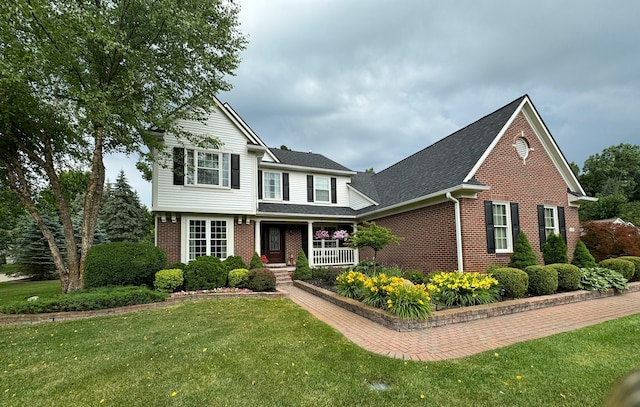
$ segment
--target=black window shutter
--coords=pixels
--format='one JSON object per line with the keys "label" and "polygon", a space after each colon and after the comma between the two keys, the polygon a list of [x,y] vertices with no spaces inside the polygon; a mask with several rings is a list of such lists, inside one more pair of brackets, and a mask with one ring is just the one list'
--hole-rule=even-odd
{"label": "black window shutter", "polygon": [[240,189],[240,156],[237,154],[231,154],[231,189]]}
{"label": "black window shutter", "polygon": [[288,201],[290,200],[289,193],[289,173],[282,173],[283,191],[283,199],[284,201]]}
{"label": "black window shutter", "polygon": [[331,202],[333,203],[337,203],[337,180],[335,177],[331,177]]}
{"label": "black window shutter", "polygon": [[567,242],[566,232],[565,215],[565,208],[563,207],[557,207],[558,217],[559,231],[565,243]]}
{"label": "black window shutter", "polygon": [[307,175],[307,201],[309,202],[313,202],[314,200],[314,185],[313,176],[311,175]]}
{"label": "black window shutter", "polygon": [[185,167],[185,162],[184,160],[185,148],[175,147],[173,149],[173,185],[184,185]]}
{"label": "black window shutter", "polygon": [[258,173],[258,199],[262,199],[263,195],[263,191],[262,193],[263,187],[263,179],[262,181],[263,174],[261,170],[259,170]]}
{"label": "black window shutter", "polygon": [[512,231],[513,244],[515,247],[515,242],[520,232],[519,215],[519,207],[518,203],[511,203],[510,206],[511,223]]}
{"label": "black window shutter", "polygon": [[538,223],[540,246],[541,251],[543,245],[546,241],[545,223],[544,214],[544,206],[542,205],[537,205]]}
{"label": "black window shutter", "polygon": [[484,201],[485,215],[486,236],[487,244],[487,253],[495,253],[495,242],[493,220],[493,201]]}

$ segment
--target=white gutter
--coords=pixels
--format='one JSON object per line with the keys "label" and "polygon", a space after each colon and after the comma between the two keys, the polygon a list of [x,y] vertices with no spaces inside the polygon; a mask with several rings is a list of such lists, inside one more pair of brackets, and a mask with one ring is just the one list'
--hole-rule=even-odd
{"label": "white gutter", "polygon": [[456,227],[456,246],[458,267],[458,271],[463,272],[463,265],[462,242],[461,226],[460,205],[459,200],[453,197],[450,192],[446,192],[446,198],[453,202],[454,202],[455,221]]}

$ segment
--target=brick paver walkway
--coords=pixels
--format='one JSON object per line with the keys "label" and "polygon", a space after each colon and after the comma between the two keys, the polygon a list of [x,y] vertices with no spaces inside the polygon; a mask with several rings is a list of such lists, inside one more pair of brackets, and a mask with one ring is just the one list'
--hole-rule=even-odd
{"label": "brick paver walkway", "polygon": [[630,315],[640,313],[640,292],[631,293],[552,307],[485,319],[410,332],[397,332],[384,327],[293,286],[286,288],[292,300],[316,317],[339,331],[356,344],[373,352],[395,358],[427,361],[449,359],[463,357],[515,343],[569,331]]}

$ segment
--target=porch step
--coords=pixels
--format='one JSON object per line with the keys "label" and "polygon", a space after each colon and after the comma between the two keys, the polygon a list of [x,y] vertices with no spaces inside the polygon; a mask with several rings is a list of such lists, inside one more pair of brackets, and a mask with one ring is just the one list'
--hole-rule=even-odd
{"label": "porch step", "polygon": [[293,282],[291,276],[296,267],[292,267],[284,265],[280,267],[272,267],[275,265],[269,265],[268,267],[274,274],[276,278],[276,286],[288,285],[292,285]]}

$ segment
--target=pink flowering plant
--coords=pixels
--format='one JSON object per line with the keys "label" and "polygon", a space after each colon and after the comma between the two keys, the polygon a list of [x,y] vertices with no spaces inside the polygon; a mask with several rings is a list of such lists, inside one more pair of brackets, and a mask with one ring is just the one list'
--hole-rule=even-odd
{"label": "pink flowering plant", "polygon": [[267,257],[265,256],[267,255],[262,254],[261,256],[261,260],[263,264],[267,264],[269,261]]}
{"label": "pink flowering plant", "polygon": [[349,235],[347,231],[345,230],[338,230],[333,233],[332,238],[338,240],[345,240],[347,239]]}
{"label": "pink flowering plant", "polygon": [[314,237],[317,240],[327,239],[330,238],[330,235],[328,231],[324,230],[319,230],[315,232]]}

